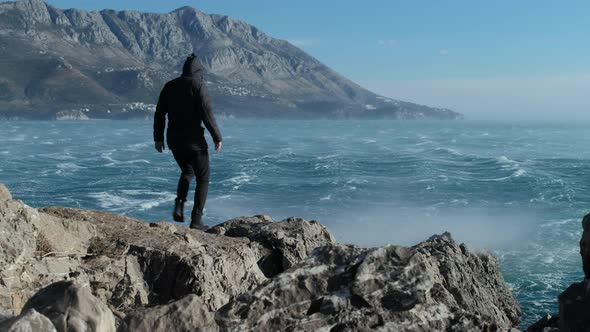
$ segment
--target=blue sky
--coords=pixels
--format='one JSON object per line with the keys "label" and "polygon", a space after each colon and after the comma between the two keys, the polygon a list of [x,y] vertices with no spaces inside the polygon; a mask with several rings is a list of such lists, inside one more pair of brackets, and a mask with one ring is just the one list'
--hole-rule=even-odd
{"label": "blue sky", "polygon": [[590,101],[587,95],[590,90],[590,1],[538,1],[526,0],[514,1],[420,0],[394,1],[374,0],[354,1],[316,0],[282,1],[260,0],[175,0],[159,1],[137,0],[50,0],[51,5],[61,8],[73,7],[94,10],[108,8],[137,10],[155,12],[168,12],[184,5],[190,5],[208,13],[225,14],[251,23],[274,37],[289,40],[345,76],[376,92],[391,97],[426,104],[451,108],[467,114],[491,117],[497,114],[526,114],[533,112],[551,115],[590,113]]}

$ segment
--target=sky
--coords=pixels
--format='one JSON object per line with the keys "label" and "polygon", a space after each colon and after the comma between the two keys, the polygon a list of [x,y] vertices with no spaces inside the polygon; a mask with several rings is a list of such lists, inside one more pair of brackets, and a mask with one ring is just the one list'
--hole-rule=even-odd
{"label": "sky", "polygon": [[164,1],[142,0],[48,0],[51,5],[62,8],[135,10],[153,12],[168,12],[187,4],[207,13],[224,14],[250,23],[273,37],[288,40],[346,77],[373,91],[388,97],[434,106],[450,108],[474,118],[517,117],[525,118],[539,114],[558,119],[564,115],[590,118],[590,42],[590,2],[574,0],[563,1],[529,0],[510,1],[436,0],[362,0],[309,0],[287,1],[265,0],[168,0]]}

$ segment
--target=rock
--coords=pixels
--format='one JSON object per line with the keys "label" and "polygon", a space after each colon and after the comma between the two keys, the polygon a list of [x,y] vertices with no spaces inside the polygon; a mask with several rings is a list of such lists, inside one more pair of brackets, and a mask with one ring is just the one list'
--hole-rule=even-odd
{"label": "rock", "polygon": [[214,313],[208,310],[206,304],[202,302],[198,296],[192,294],[172,303],[134,312],[127,315],[117,331],[120,332],[165,332],[172,331],[181,332],[204,331],[217,331],[218,329],[214,319]]}
{"label": "rock", "polygon": [[559,323],[558,316],[546,315],[540,319],[532,325],[527,328],[524,332],[558,332],[559,330],[558,321]]}
{"label": "rock", "polygon": [[164,221],[160,221],[158,222],[149,224],[150,227],[158,227],[166,230],[170,232],[171,233],[176,233],[177,231],[177,227],[171,223],[169,222]]}
{"label": "rock", "polygon": [[60,207],[32,208],[17,200],[0,200],[0,310],[9,311],[8,316],[18,316],[1,321],[3,327],[36,312],[52,321],[56,329],[113,331],[117,322],[120,331],[212,330],[229,331],[255,330],[266,331],[298,329],[304,330],[365,331],[374,329],[403,331],[418,330],[508,330],[518,322],[519,308],[503,280],[495,258],[487,254],[477,255],[469,252],[465,246],[456,244],[448,234],[436,236],[413,247],[390,246],[379,248],[363,248],[337,244],[326,228],[317,222],[294,218],[276,221],[267,216],[244,217],[233,219],[204,232],[161,222],[153,225],[117,214]]}
{"label": "rock", "polygon": [[0,183],[0,201],[7,201],[12,199],[12,196],[10,192],[4,185]]}
{"label": "rock", "polygon": [[263,258],[259,265],[266,276],[271,277],[291,267],[305,258],[317,247],[334,244],[335,239],[324,226],[314,221],[308,222],[299,218],[289,218],[279,222],[273,222],[271,217],[261,215],[250,218],[246,217],[236,218],[211,228],[208,232],[216,234],[222,234],[231,237],[245,237],[261,244],[272,252]]}
{"label": "rock", "polygon": [[[305,258],[305,253],[326,242],[314,239],[313,229],[321,230],[331,237],[322,226],[300,220],[297,225],[289,222],[275,226],[294,229],[291,233],[285,232],[281,235],[284,245],[276,250],[263,245],[265,233],[258,234],[253,229],[249,234],[255,241],[245,238],[221,236],[194,230],[164,222],[152,224],[115,214],[96,211],[57,207],[34,209],[17,200],[3,200],[0,205],[0,308],[10,311],[12,315],[18,315],[25,302],[39,289],[52,283],[64,280],[76,280],[83,284],[89,284],[94,295],[123,314],[141,307],[165,304],[180,299],[189,294],[198,294],[210,310],[216,310],[228,302],[230,298],[254,288],[267,279],[264,272],[269,268],[270,258],[288,249],[287,244],[293,244],[294,255],[288,256],[292,263]],[[270,217],[244,218],[269,223]],[[278,260],[277,269],[283,270],[282,261]],[[277,234],[267,233],[275,241]],[[264,227],[259,232],[266,232]]]}
{"label": "rock", "polygon": [[7,319],[12,318],[12,313],[11,315],[8,311],[1,309],[0,310],[0,322],[1,322]]}
{"label": "rock", "polygon": [[88,287],[83,287],[71,281],[64,281],[55,283],[47,287],[42,289],[29,300],[23,309],[24,312],[34,310],[42,314],[51,320],[58,331],[79,332],[93,331],[110,332],[115,331],[115,318],[107,306],[92,295]]}
{"label": "rock", "polygon": [[216,315],[216,320],[222,331],[241,331],[245,330],[268,331],[287,330],[294,325],[303,330],[366,331],[375,329],[402,331],[426,331],[507,330],[518,323],[520,310],[501,276],[496,260],[490,255],[464,254],[448,234],[432,238],[413,247],[391,246],[369,249],[343,245],[335,245],[318,248],[304,262],[285,271],[253,290],[240,295],[219,310]]}
{"label": "rock", "polygon": [[575,283],[571,285],[562,293],[558,296],[559,304],[559,331],[590,331],[590,290],[588,281],[582,281],[584,282]]}
{"label": "rock", "polygon": [[529,327],[526,332],[535,332],[540,331],[544,332],[565,331],[590,331],[590,233],[590,213],[583,218],[582,223],[583,233],[579,244],[582,261],[583,270],[585,276],[584,281],[571,284],[565,291],[560,294],[558,298],[559,306],[559,313],[558,317],[548,315]]}
{"label": "rock", "polygon": [[590,213],[583,218],[582,222],[583,230],[582,237],[580,241],[580,253],[582,257],[583,270],[585,275],[585,279],[590,280]]}
{"label": "rock", "polygon": [[0,321],[0,331],[3,332],[56,332],[56,328],[50,319],[33,309],[31,309],[15,318],[3,321]]}

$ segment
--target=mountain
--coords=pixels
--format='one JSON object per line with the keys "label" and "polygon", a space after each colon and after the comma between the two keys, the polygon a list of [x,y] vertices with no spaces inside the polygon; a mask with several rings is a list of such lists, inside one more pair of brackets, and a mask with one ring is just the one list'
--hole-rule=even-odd
{"label": "mountain", "polygon": [[106,10],[90,12],[76,9],[61,10],[39,0],[24,0],[0,3],[0,118],[82,119],[87,118],[145,118],[151,115],[160,90],[166,81],[178,76],[184,59],[192,52],[198,54],[206,69],[206,76],[216,112],[222,116],[236,117],[312,118],[456,119],[462,116],[447,109],[433,108],[383,97],[369,91],[342,76],[287,41],[272,38],[253,26],[226,16],[206,14],[190,7],[184,7],[166,14]]}

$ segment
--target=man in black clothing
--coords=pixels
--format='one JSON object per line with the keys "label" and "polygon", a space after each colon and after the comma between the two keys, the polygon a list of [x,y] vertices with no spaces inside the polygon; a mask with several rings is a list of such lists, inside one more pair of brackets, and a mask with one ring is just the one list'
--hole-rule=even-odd
{"label": "man in black clothing", "polygon": [[155,149],[159,152],[164,151],[164,132],[166,124],[166,114],[168,118],[167,142],[182,172],[178,183],[177,194],[173,216],[174,221],[184,221],[183,207],[186,200],[191,180],[196,176],[197,185],[195,190],[194,205],[191,215],[191,228],[203,229],[202,216],[209,185],[209,163],[208,148],[201,123],[203,123],[211,135],[215,144],[215,150],[220,153],[222,146],[222,138],[213,115],[207,90],[203,77],[203,68],[197,57],[193,53],[184,63],[182,76],[166,83],[160,94],[154,118],[154,133]]}

